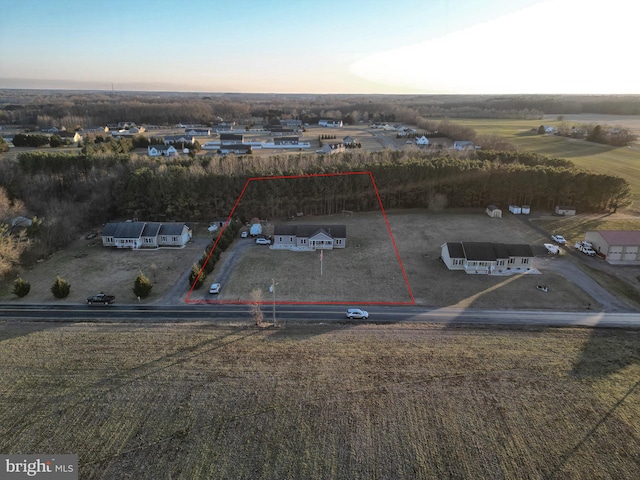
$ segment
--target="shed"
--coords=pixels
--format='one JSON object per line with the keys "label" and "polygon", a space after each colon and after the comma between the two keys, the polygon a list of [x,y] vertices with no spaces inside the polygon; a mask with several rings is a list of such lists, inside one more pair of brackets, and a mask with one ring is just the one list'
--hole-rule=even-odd
{"label": "shed", "polygon": [[571,216],[576,215],[576,207],[572,206],[564,206],[560,205],[555,207],[555,213],[556,215],[567,216]]}
{"label": "shed", "polygon": [[509,210],[512,214],[516,214],[517,215],[522,214],[522,209],[520,206],[514,205],[509,205]]}
{"label": "shed", "polygon": [[497,206],[493,205],[489,205],[486,209],[485,211],[487,215],[493,218],[501,218],[502,216],[502,210],[497,207]]}
{"label": "shed", "polygon": [[529,215],[530,213],[530,206],[528,205],[522,205],[521,209],[521,213],[524,215]]}

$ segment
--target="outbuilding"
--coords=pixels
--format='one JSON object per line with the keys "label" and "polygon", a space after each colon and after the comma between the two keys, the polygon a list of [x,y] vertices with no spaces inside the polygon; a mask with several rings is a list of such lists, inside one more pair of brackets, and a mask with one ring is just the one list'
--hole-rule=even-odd
{"label": "outbuilding", "polygon": [[565,206],[559,205],[555,207],[555,213],[556,215],[567,216],[572,216],[576,215],[576,207],[572,206]]}
{"label": "outbuilding", "polygon": [[628,264],[640,264],[640,231],[636,230],[631,231],[627,230],[614,231],[610,230],[603,230],[599,231],[587,231],[585,235],[585,241],[590,242],[593,248],[598,254],[603,255],[608,263],[621,265]]}
{"label": "outbuilding", "polygon": [[502,216],[502,210],[497,207],[498,206],[492,205],[490,205],[486,208],[485,212],[487,215],[493,218],[501,218]]}

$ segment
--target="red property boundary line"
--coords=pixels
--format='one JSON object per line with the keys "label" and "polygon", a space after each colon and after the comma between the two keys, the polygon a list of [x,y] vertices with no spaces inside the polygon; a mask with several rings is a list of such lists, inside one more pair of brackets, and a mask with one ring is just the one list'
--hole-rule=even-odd
{"label": "red property boundary line", "polygon": [[[200,304],[252,304],[271,305],[275,302],[267,301],[256,302],[248,300],[191,300],[190,297],[203,271],[204,267],[209,260],[227,226],[230,222],[238,206],[250,183],[254,181],[260,181],[284,179],[305,179],[317,177],[328,177],[354,175],[368,175],[370,179],[392,243],[393,248],[400,266],[405,283],[411,300],[406,302],[356,302],[365,305],[415,305],[415,299],[391,229],[372,171],[353,171],[349,172],[314,174],[285,176],[287,175],[273,176],[250,177],[246,182],[232,209],[216,239],[213,246],[210,250],[205,263],[201,268],[185,299],[185,303]],[[276,301],[275,304],[282,305],[350,305],[354,303],[353,301],[346,302],[312,301]]]}

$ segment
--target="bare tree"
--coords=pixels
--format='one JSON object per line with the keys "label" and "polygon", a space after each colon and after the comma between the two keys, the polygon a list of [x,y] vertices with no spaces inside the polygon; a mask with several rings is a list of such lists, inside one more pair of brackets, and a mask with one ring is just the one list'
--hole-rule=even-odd
{"label": "bare tree", "polygon": [[250,305],[250,311],[251,317],[257,326],[261,327],[265,327],[269,325],[263,321],[264,319],[264,315],[261,308],[262,298],[262,291],[257,288],[251,291],[251,297],[252,301]]}

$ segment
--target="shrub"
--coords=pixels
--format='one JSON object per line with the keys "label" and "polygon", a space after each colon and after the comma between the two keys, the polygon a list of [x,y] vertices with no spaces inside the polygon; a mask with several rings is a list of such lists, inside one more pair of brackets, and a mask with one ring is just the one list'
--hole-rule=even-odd
{"label": "shrub", "polygon": [[143,298],[148,297],[150,293],[153,286],[149,278],[145,276],[141,271],[134,281],[133,292],[136,297]]}
{"label": "shrub", "polygon": [[19,277],[14,283],[13,293],[17,295],[17,296],[21,298],[26,296],[30,291],[31,286],[29,282]]}
{"label": "shrub", "polygon": [[65,298],[69,295],[70,291],[70,284],[59,276],[57,276],[55,281],[51,288],[51,291],[56,298]]}
{"label": "shrub", "polygon": [[[204,282],[206,278],[206,272],[203,270],[199,277],[197,276],[200,272],[200,266],[194,262],[191,272],[189,276],[189,285],[193,285],[195,289],[200,288]],[[195,286],[194,284],[195,281]]]}

